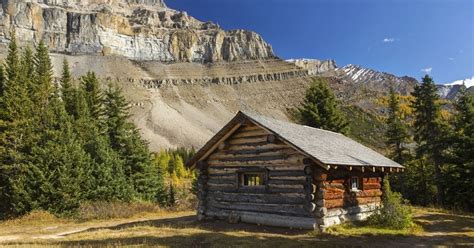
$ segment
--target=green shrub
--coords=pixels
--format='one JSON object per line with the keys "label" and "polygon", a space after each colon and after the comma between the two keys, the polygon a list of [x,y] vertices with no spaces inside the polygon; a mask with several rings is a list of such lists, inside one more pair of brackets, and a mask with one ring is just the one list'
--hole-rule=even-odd
{"label": "green shrub", "polygon": [[383,181],[383,188],[382,205],[374,215],[370,216],[368,220],[369,224],[375,225],[387,228],[398,229],[402,229],[414,226],[413,223],[410,207],[403,203],[403,199],[400,193],[391,191],[389,182],[388,178]]}

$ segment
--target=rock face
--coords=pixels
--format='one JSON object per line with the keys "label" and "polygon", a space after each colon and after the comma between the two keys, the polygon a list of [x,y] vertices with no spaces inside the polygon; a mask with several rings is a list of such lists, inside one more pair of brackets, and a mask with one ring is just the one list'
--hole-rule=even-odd
{"label": "rock face", "polygon": [[9,39],[11,29],[15,28],[19,41],[25,43],[36,43],[43,40],[49,45],[50,51],[74,55],[85,54],[119,55],[135,60],[154,60],[164,62],[193,62],[206,63],[222,61],[233,61],[274,58],[272,48],[256,33],[243,30],[224,31],[216,24],[209,22],[201,22],[190,16],[185,12],[180,12],[167,8],[163,0],[14,0],[3,0],[1,4],[0,27],[0,43],[6,44]]}
{"label": "rock face", "polygon": [[337,66],[334,60],[324,60],[324,61],[313,59],[289,59],[291,60],[287,60],[287,62],[293,63],[297,66],[303,69],[307,70],[309,75],[318,75],[328,71],[334,70],[338,67]]}

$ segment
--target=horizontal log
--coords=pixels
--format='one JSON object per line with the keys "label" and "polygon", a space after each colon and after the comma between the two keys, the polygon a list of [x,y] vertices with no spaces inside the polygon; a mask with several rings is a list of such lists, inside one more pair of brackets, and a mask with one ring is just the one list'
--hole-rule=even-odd
{"label": "horizontal log", "polygon": [[240,187],[232,185],[225,184],[208,184],[207,187],[209,192],[217,192],[240,193],[245,193],[262,194],[269,193],[267,194],[287,193],[291,193],[304,194],[305,190],[301,187],[296,188],[290,187],[278,187],[275,185],[271,185],[260,187]]}
{"label": "horizontal log", "polygon": [[363,178],[363,183],[381,183],[381,178]]}
{"label": "horizontal log", "polygon": [[222,202],[211,200],[207,203],[209,207],[228,210],[235,210],[246,211],[267,213],[282,214],[289,214],[303,216],[310,216],[310,212],[306,210],[303,205],[287,204],[253,204],[249,203],[227,202]]}
{"label": "horizontal log", "polygon": [[276,187],[272,186],[274,187],[269,187],[268,192],[271,193],[306,193],[305,189],[301,187],[302,188],[294,188],[280,187]]}
{"label": "horizontal log", "polygon": [[295,154],[294,150],[285,147],[283,148],[274,148],[260,149],[240,150],[230,150],[220,151],[215,153],[210,157],[214,156],[218,157],[216,156],[222,157],[226,155],[230,156],[233,155],[263,155],[267,154],[274,155],[274,153],[287,154]]}
{"label": "horizontal log", "polygon": [[266,149],[279,149],[277,148],[283,149],[288,148],[288,145],[284,144],[279,144],[263,142],[259,142],[257,143],[251,143],[231,145],[229,146],[228,150],[247,150]]}
{"label": "horizontal log", "polygon": [[289,155],[285,154],[278,153],[275,155],[264,155],[244,156],[229,156],[225,158],[212,159],[211,157],[210,161],[209,159],[210,165],[218,163],[227,162],[241,162],[260,161],[258,162],[265,161],[286,161],[289,157]]}
{"label": "horizontal log", "polygon": [[269,172],[269,177],[270,179],[276,177],[299,177],[306,178],[306,176],[303,170],[282,171],[278,170],[272,170],[270,171]]}
{"label": "horizontal log", "polygon": [[335,179],[333,180],[327,180],[327,183],[330,184],[343,184],[347,181],[344,179]]}
{"label": "horizontal log", "polygon": [[266,131],[260,127],[253,124],[249,124],[251,125],[244,125],[238,129],[238,132],[242,131],[246,132],[244,131],[247,131],[263,130]]}
{"label": "horizontal log", "polygon": [[269,177],[273,178],[280,177],[285,177],[289,176],[294,177],[294,176],[299,177],[303,177],[302,172],[297,169],[302,168],[303,167],[293,166],[275,166],[263,165],[261,166],[217,166],[209,167],[209,177],[218,176],[225,176],[236,175],[239,170],[252,169],[258,170],[267,169]]}
{"label": "horizontal log", "polygon": [[236,177],[231,178],[231,179],[219,177],[211,177],[207,182],[207,184],[214,185],[237,185],[237,181],[238,182]]}
{"label": "horizontal log", "polygon": [[268,165],[280,166],[301,165],[298,161],[290,157],[291,158],[287,158],[283,159],[284,158],[277,159],[263,158],[247,159],[237,160],[239,159],[225,160],[209,160],[209,163],[210,167],[213,166],[258,166],[263,164]]}
{"label": "horizontal log", "polygon": [[240,138],[231,138],[226,141],[231,145],[234,145],[252,143],[258,143],[263,142],[267,143],[267,135],[263,135],[261,136],[242,137]]}
{"label": "horizontal log", "polygon": [[366,184],[363,184],[363,189],[365,190],[380,189],[381,187],[382,186],[378,183],[370,183]]}
{"label": "horizontal log", "polygon": [[379,189],[375,189],[373,190],[365,190],[357,192],[356,195],[358,197],[371,197],[378,196],[378,197],[382,196],[382,191]]}
{"label": "horizontal log", "polygon": [[324,195],[324,199],[328,200],[337,199],[343,199],[345,195],[344,196],[344,192],[338,193],[326,192],[325,197]]}
{"label": "horizontal log", "polygon": [[308,202],[302,194],[284,195],[286,194],[253,194],[231,193],[219,192],[209,193],[209,199],[213,199],[217,201],[234,202],[250,203],[277,204],[305,204]]}
{"label": "horizontal log", "polygon": [[270,133],[262,129],[257,129],[259,130],[253,130],[249,131],[239,130],[235,133],[233,134],[231,138],[251,137],[253,136],[266,135],[270,134]]}
{"label": "horizontal log", "polygon": [[325,184],[325,185],[328,190],[331,189],[335,189],[344,190],[346,189],[345,185],[336,183],[332,184]]}
{"label": "horizontal log", "polygon": [[371,203],[377,203],[381,202],[380,197],[364,197],[366,198],[346,199],[347,198],[339,199],[326,199],[326,208],[330,209],[335,208],[339,208],[344,207],[353,206]]}
{"label": "horizontal log", "polygon": [[375,210],[381,205],[377,203],[370,203],[368,204],[364,204],[357,206],[348,207],[344,208],[336,208],[329,210],[328,209],[327,217],[338,216],[350,214],[354,214],[366,212],[370,212]]}
{"label": "horizontal log", "polygon": [[335,188],[327,187],[325,188],[328,193],[340,194],[344,194],[344,192],[346,192],[345,188],[343,189],[339,188]]}
{"label": "horizontal log", "polygon": [[206,216],[212,217],[216,217],[222,219],[228,219],[228,216],[233,215],[238,215],[241,222],[250,223],[261,225],[281,227],[296,228],[314,230],[317,228],[317,222],[315,218],[311,217],[301,217],[288,215],[261,213],[257,213],[245,211],[224,210],[222,209],[211,208],[206,210]]}
{"label": "horizontal log", "polygon": [[237,187],[237,186],[234,182],[224,183],[209,183],[208,181],[207,186],[210,187],[214,187],[212,186],[219,187]]}
{"label": "horizontal log", "polygon": [[273,149],[271,150],[267,150],[263,152],[252,151],[246,150],[248,151],[240,151],[243,153],[238,154],[234,154],[235,151],[225,152],[221,152],[212,154],[209,158],[209,160],[222,161],[228,161],[226,160],[232,159],[230,161],[248,160],[252,160],[252,158],[261,158],[274,157],[277,159],[284,159],[288,158],[292,156],[298,155],[298,153],[294,151],[290,151],[287,149],[281,150],[277,150]]}
{"label": "horizontal log", "polygon": [[340,199],[325,199],[325,206],[327,209],[338,208],[339,208],[344,206],[344,199],[342,198]]}
{"label": "horizontal log", "polygon": [[379,197],[369,197],[359,198],[359,196],[356,200],[358,205],[372,203],[377,203],[381,202],[381,198]]}
{"label": "horizontal log", "polygon": [[285,179],[272,179],[268,180],[268,184],[283,185],[304,185],[307,183],[299,178],[297,179],[299,180]]}

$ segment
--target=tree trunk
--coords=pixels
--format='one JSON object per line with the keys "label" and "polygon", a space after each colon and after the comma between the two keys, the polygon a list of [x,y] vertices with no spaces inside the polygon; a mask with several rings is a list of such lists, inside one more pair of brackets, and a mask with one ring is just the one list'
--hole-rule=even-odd
{"label": "tree trunk", "polygon": [[435,168],[435,174],[437,193],[437,203],[440,207],[444,207],[444,187],[442,181],[442,174],[439,161],[436,157],[434,162]]}

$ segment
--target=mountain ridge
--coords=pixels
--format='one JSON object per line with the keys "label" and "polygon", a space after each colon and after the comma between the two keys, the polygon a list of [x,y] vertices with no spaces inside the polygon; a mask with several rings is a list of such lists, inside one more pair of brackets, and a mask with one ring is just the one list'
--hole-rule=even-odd
{"label": "mountain ridge", "polygon": [[53,52],[76,55],[85,54],[117,55],[136,60],[154,60],[164,62],[190,62],[209,63],[221,61],[233,61],[275,58],[272,47],[261,38],[257,33],[240,29],[227,31],[222,30],[218,25],[211,22],[202,22],[190,16],[186,13],[167,8],[163,0],[91,0],[87,1],[69,0],[26,0],[8,1],[1,2],[0,29],[0,42],[5,47],[10,37],[10,31],[15,28],[18,40],[22,43],[37,43],[42,39]]}

